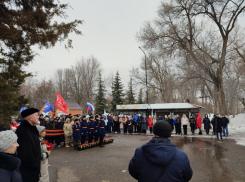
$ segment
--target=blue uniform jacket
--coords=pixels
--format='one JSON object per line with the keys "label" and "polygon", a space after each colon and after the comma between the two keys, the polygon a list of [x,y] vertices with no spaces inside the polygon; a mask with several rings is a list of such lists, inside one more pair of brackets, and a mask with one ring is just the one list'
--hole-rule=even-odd
{"label": "blue uniform jacket", "polygon": [[88,136],[94,136],[95,128],[95,122],[93,121],[89,121],[88,124]]}
{"label": "blue uniform jacket", "polygon": [[110,116],[107,116],[108,122],[108,124],[112,124],[113,120],[114,119]]}
{"label": "blue uniform jacket", "polygon": [[100,137],[104,137],[106,133],[105,122],[106,121],[101,121],[99,127],[100,128],[99,131],[99,135]]}
{"label": "blue uniform jacket", "polygon": [[73,130],[73,140],[76,141],[81,140],[81,133],[80,129],[81,131],[81,127],[80,123],[76,123],[72,126]]}
{"label": "blue uniform jacket", "polygon": [[94,135],[97,136],[99,135],[99,129],[100,131],[99,124],[100,126],[100,121],[96,119],[95,122],[95,131]]}
{"label": "blue uniform jacket", "polygon": [[88,134],[88,127],[87,129],[88,124],[86,120],[83,120],[80,122],[81,126],[81,136],[87,136]]}
{"label": "blue uniform jacket", "polygon": [[144,145],[136,149],[134,157],[131,160],[129,164],[129,172],[131,176],[140,182],[187,182],[192,178],[193,173],[188,159],[186,154],[182,151],[178,150],[175,145],[171,144],[170,140],[166,138],[160,137],[156,137],[158,138],[153,137],[151,141]]}

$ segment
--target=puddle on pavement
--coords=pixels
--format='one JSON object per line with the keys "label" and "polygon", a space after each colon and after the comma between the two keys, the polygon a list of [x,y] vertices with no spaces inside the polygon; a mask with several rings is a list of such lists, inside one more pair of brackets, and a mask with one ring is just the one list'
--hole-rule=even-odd
{"label": "puddle on pavement", "polygon": [[229,160],[225,157],[224,152],[227,150],[223,148],[222,143],[217,143],[214,139],[209,141],[203,141],[200,139],[192,137],[185,137],[180,140],[173,142],[173,144],[177,145],[177,148],[184,151],[187,155],[190,160],[191,165],[192,165],[191,161],[196,159],[198,158],[199,163],[196,167],[192,166],[193,172],[197,172],[195,170],[200,168],[200,165],[203,171],[209,171],[208,177],[206,178],[212,181],[222,181],[223,178],[226,181],[233,181],[230,176],[230,173],[227,167]]}

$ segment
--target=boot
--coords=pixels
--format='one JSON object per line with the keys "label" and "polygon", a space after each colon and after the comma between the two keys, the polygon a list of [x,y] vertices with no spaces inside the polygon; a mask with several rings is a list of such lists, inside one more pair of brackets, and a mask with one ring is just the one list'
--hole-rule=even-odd
{"label": "boot", "polygon": [[74,146],[71,142],[71,147],[73,147]]}
{"label": "boot", "polygon": [[69,148],[70,147],[67,142],[65,146],[67,148]]}
{"label": "boot", "polygon": [[77,150],[77,145],[74,145],[74,150]]}
{"label": "boot", "polygon": [[77,148],[78,151],[81,151],[82,150],[81,145],[78,145]]}

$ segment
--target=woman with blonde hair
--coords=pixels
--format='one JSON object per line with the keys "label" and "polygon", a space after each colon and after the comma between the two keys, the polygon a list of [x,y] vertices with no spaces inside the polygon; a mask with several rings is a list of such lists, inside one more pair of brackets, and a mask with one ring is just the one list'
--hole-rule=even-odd
{"label": "woman with blonde hair", "polygon": [[117,115],[115,115],[113,119],[114,127],[114,131],[115,133],[119,133],[120,129],[119,119]]}
{"label": "woman with blonde hair", "polygon": [[65,138],[65,144],[67,148],[70,147],[69,145],[70,141],[71,143],[72,148],[74,146],[73,143],[73,135],[72,124],[70,122],[70,118],[67,118],[63,127]]}

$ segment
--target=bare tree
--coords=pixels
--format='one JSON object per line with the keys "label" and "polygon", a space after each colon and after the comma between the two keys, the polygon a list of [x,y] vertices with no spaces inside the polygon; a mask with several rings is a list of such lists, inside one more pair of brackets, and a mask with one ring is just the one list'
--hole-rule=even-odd
{"label": "bare tree", "polygon": [[[175,87],[174,73],[174,69],[172,68],[172,64],[170,60],[170,59],[163,58],[162,56],[152,52],[147,58],[147,67],[148,81],[148,85],[150,92],[154,93],[154,97],[155,99],[149,99],[154,102],[156,100],[158,101],[156,102],[173,102],[173,91]],[[134,68],[133,67],[131,71],[130,72],[135,83],[141,87],[144,86],[145,89],[146,78],[145,73],[145,60],[142,60],[140,67]]]}
{"label": "bare tree", "polygon": [[[207,76],[213,81],[217,94],[220,113],[228,113],[225,100],[225,95],[223,86],[224,82],[223,78],[224,70],[227,60],[227,54],[234,46],[234,40],[230,40],[232,31],[233,32],[237,24],[238,17],[242,15],[245,9],[245,5],[244,0],[234,0],[236,1],[229,0],[225,1],[215,0],[204,0],[200,1],[192,0],[176,0],[169,4],[164,2],[163,2],[158,12],[159,19],[155,20],[154,25],[148,21],[137,36],[139,41],[144,42],[144,48],[149,50],[153,49],[182,58],[184,54],[188,54],[191,58],[189,60],[195,64],[206,73]],[[203,59],[203,55],[205,55],[205,59]]]}

